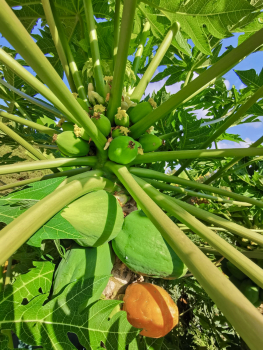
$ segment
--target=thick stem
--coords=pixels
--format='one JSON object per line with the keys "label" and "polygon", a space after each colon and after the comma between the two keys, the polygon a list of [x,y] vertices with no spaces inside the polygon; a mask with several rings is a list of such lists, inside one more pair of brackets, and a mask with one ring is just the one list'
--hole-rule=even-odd
{"label": "thick stem", "polygon": [[26,211],[0,231],[0,247],[1,252],[0,257],[0,264],[2,264],[43,225],[53,216],[64,207],[76,199],[91,191],[105,189],[103,190],[114,191],[114,184],[110,181],[100,177],[102,173],[101,171],[93,171],[87,177],[72,181],[66,185],[61,187],[37,203]]}
{"label": "thick stem", "polygon": [[133,63],[133,71],[136,76],[140,65],[141,56],[142,56],[145,44],[147,39],[148,33],[150,29],[150,24],[148,20],[147,20],[144,25],[143,30],[141,34],[140,42],[137,49]]}
{"label": "thick stem", "polygon": [[[208,147],[223,133],[230,127],[244,116],[248,110],[250,108],[255,104],[257,100],[263,96],[263,86],[262,86],[251,96],[247,102],[243,105],[222,124],[201,146],[200,148],[204,149]],[[191,163],[191,159],[190,161],[187,161],[176,171],[176,175],[178,175]]]}
{"label": "thick stem", "polygon": [[85,13],[86,17],[87,26],[89,34],[89,39],[92,57],[93,67],[94,76],[96,89],[97,93],[105,99],[106,94],[105,90],[104,77],[102,70],[100,59],[100,55],[96,28],[94,17],[92,4],[92,0],[84,0]]}
{"label": "thick stem", "polygon": [[6,185],[0,186],[0,191],[2,191],[13,188],[18,187],[24,186],[32,183],[35,182],[47,180],[53,178],[68,176],[73,176],[80,173],[85,172],[86,172],[90,169],[87,167],[83,168],[81,168],[64,171],[54,174],[50,174],[39,177],[32,178],[24,180],[18,181],[19,182],[10,183]]}
{"label": "thick stem", "polygon": [[88,112],[88,108],[90,105],[87,98],[87,94],[84,87],[81,76],[81,74],[78,69],[77,65],[75,61],[68,41],[66,35],[65,35],[63,26],[58,15],[57,16],[57,11],[55,6],[54,3],[50,3],[53,15],[61,42],[63,49],[65,52],[70,71],[72,75],[76,89],[77,92],[80,98],[85,102],[86,106],[87,106],[85,110]]}
{"label": "thick stem", "polygon": [[40,77],[49,87],[65,106],[78,122],[90,136],[100,151],[105,153],[107,152],[103,150],[107,140],[104,135],[99,131],[94,123],[90,119],[87,114],[79,104],[61,79],[51,64],[39,48],[30,35],[5,1],[1,0],[0,25],[0,31],[10,43]]}
{"label": "thick stem", "polygon": [[56,133],[57,133],[57,131],[53,129],[28,120],[11,114],[9,113],[0,111],[0,117],[7,118],[23,125],[25,125],[38,131],[49,135],[52,136]]}
{"label": "thick stem", "polygon": [[59,110],[58,110],[52,106],[43,101],[41,101],[32,97],[17,89],[8,83],[1,79],[0,80],[0,84],[4,85],[6,87],[10,90],[14,92],[18,95],[32,103],[44,109],[60,118],[61,118],[61,114]]}
{"label": "thick stem", "polygon": [[239,62],[243,58],[255,50],[263,43],[263,29],[261,29],[236,48],[234,49],[218,61],[214,65],[188,84],[188,85],[168,99],[168,100],[130,128],[132,138],[137,139],[142,134],[151,126],[155,124],[158,120],[164,117],[185,101],[189,100],[192,96],[201,91],[215,79],[224,74]]}
{"label": "thick stem", "polygon": [[113,54],[113,67],[115,67],[116,61],[117,56],[119,39],[120,29],[120,6],[121,2],[120,0],[116,0],[115,3],[114,22],[114,35]]}
{"label": "thick stem", "polygon": [[150,178],[153,179],[160,180],[165,182],[174,183],[182,185],[186,187],[191,187],[193,188],[210,192],[235,199],[235,200],[252,204],[263,208],[263,202],[260,201],[253,198],[248,197],[235,193],[219,188],[218,188],[197,182],[195,182],[178,177],[174,176],[166,175],[162,173],[152,170],[132,167],[130,169],[131,173],[140,177]]}
{"label": "thick stem", "polygon": [[134,177],[137,182],[152,199],[162,208],[169,213],[173,215],[181,222],[188,226],[194,232],[199,236],[206,241],[243,272],[250,278],[259,286],[263,289],[263,271],[260,267],[250,260],[244,256],[237,250],[223,239],[203,224],[193,216],[174,202],[173,199],[166,195],[162,194],[148,183],[139,178],[135,176]]}
{"label": "thick stem", "polygon": [[112,170],[130,193],[160,232],[171,247],[186,265],[218,307],[252,350],[261,350],[263,343],[261,335],[261,331],[263,326],[263,320],[260,314],[252,304],[248,300],[214,265],[195,245],[167,216],[146,194],[136,182],[128,171],[126,167],[109,162],[105,165]]}
{"label": "thick stem", "polygon": [[224,203],[228,203],[233,205],[244,206],[250,206],[252,205],[244,202],[236,201],[234,201],[219,197],[202,193],[197,192],[182,188],[183,187],[174,186],[159,182],[152,179],[147,179],[146,181],[150,183],[155,188],[167,191],[171,191],[187,195],[189,195],[200,198],[206,198],[211,200],[220,202]]}
{"label": "thick stem", "polygon": [[59,35],[57,27],[55,22],[49,0],[41,0],[43,8],[45,13],[45,17],[49,27],[52,37],[55,46],[62,65],[67,79],[71,90],[72,92],[76,92],[76,88],[70,71],[66,55],[62,45],[60,36]]}
{"label": "thick stem", "polygon": [[[227,170],[228,170],[234,165],[240,161],[245,155],[240,156],[242,157],[236,157],[220,169],[217,170],[217,172],[205,181],[204,184],[208,184],[213,182],[217,179],[221,177],[223,174],[225,177]],[[263,141],[263,136],[259,138],[259,139],[249,146],[249,150],[251,148],[255,148],[259,146],[260,146]]]}
{"label": "thick stem", "polygon": [[59,167],[82,166],[89,166],[94,167],[97,162],[97,157],[79,157],[75,158],[59,158],[48,160],[43,160],[31,162],[25,162],[16,164],[6,165],[0,167],[0,175],[15,173],[17,172],[30,171],[55,168]]}
{"label": "thick stem", "polygon": [[139,83],[136,87],[131,96],[131,100],[136,101],[134,102],[139,103],[147,87],[155,72],[164,56],[169,48],[172,41],[174,37],[180,28],[179,23],[175,22],[171,27],[160,46],[159,47],[156,53],[144,74]]}
{"label": "thick stem", "polygon": [[151,163],[159,161],[174,161],[178,159],[186,159],[207,158],[230,157],[241,156],[245,157],[246,156],[254,156],[263,155],[263,148],[261,149],[252,148],[243,148],[223,149],[215,150],[217,149],[208,150],[204,149],[200,150],[192,150],[172,151],[156,152],[146,153],[142,155],[138,155],[134,161],[129,164],[130,165],[147,163]]}
{"label": "thick stem", "polygon": [[117,108],[121,106],[121,101],[123,85],[128,53],[130,40],[133,28],[134,15],[135,13],[137,0],[124,0],[124,4],[122,18],[118,48],[115,67],[118,67],[114,71],[113,80],[110,98],[107,112],[107,116],[112,123],[117,112]]}
{"label": "thick stem", "polygon": [[15,132],[8,127],[8,126],[1,122],[0,123],[0,130],[10,137],[27,150],[34,155],[37,159],[42,160],[46,160],[46,158],[42,153],[37,150],[25,140]]}

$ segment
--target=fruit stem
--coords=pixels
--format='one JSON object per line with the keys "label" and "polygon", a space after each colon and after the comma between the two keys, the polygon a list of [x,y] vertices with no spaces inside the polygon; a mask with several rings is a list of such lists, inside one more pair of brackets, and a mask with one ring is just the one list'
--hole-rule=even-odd
{"label": "fruit stem", "polygon": [[128,53],[131,35],[132,33],[135,13],[137,0],[124,0],[124,4],[121,25],[119,41],[117,54],[116,59],[116,64],[115,66],[119,68],[114,70],[113,79],[110,97],[107,114],[107,116],[113,124],[115,114],[117,113],[117,108],[121,106],[121,101],[123,85]]}
{"label": "fruit stem", "polygon": [[131,96],[131,100],[137,103],[139,103],[145,91],[147,86],[152,78],[161,61],[169,48],[172,41],[178,31],[180,27],[179,23],[175,22],[171,27],[165,37],[158,49],[154,57],[153,58],[144,74],[140,80],[138,85],[136,87]]}
{"label": "fruit stem", "polygon": [[223,57],[211,67],[204,72],[177,93],[173,95],[164,103],[131,127],[132,138],[136,139],[147,130],[150,126],[155,124],[159,119],[163,118],[181,104],[189,99],[201,91],[214,80],[218,77],[223,75],[239,62],[242,59],[258,48],[263,42],[263,28],[250,37],[236,48]]}
{"label": "fruit stem", "polygon": [[89,34],[89,39],[92,57],[93,67],[94,76],[96,89],[97,93],[105,99],[106,94],[104,80],[100,59],[100,54],[99,50],[98,41],[94,16],[92,4],[92,0],[84,0],[84,4],[87,26]]}

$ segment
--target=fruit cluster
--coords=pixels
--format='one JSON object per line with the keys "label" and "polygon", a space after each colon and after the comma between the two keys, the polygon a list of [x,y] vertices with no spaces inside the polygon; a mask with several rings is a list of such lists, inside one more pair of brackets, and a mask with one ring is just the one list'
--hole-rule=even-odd
{"label": "fruit cluster", "polygon": [[[150,132],[143,135],[137,140],[135,140],[128,135],[130,132],[129,127],[137,122],[146,116],[156,107],[156,103],[151,98],[134,106],[134,103],[131,103],[127,110],[123,109],[119,107],[114,120],[115,126],[112,127],[110,121],[106,115],[106,107],[102,105],[95,105],[90,111],[89,117],[103,135],[108,138],[109,147],[108,156],[110,160],[120,164],[127,164],[133,161],[137,156],[139,154],[155,151],[162,145],[162,140],[158,137]],[[79,157],[88,155],[90,148],[90,143],[91,139],[84,129],[79,127],[71,122],[63,122],[61,126],[64,132],[54,136],[54,140],[62,154],[71,157]]]}

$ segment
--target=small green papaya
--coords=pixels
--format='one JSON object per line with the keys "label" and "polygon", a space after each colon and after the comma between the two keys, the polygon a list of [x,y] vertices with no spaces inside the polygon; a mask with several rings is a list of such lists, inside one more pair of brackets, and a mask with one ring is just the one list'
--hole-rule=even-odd
{"label": "small green papaya", "polygon": [[129,116],[126,112],[125,110],[121,110],[121,106],[120,108],[119,106],[117,114],[115,116],[115,124],[119,126],[129,127]]}
{"label": "small green papaya", "polygon": [[79,137],[86,141],[89,141],[90,140],[90,136],[88,134],[84,129],[83,127],[78,127],[75,123],[74,128],[74,132],[75,136],[79,138]]}
{"label": "small green papaya", "polygon": [[162,144],[162,140],[158,137],[154,135],[150,134],[144,134],[138,140],[141,145],[143,149],[144,153],[151,152],[157,150]]}
{"label": "small green papaya", "polygon": [[64,131],[74,131],[74,123],[70,122],[64,122],[62,125],[63,132]]}
{"label": "small green papaya", "polygon": [[83,235],[83,238],[74,240],[80,245],[86,247],[88,246],[97,247],[115,238],[122,228],[123,220],[123,214],[122,209],[116,198],[112,195],[103,190],[99,190],[87,194],[73,202],[66,208],[62,211],[61,216],[65,219],[77,230]]}
{"label": "small green papaya", "polygon": [[[97,277],[110,275],[113,267],[113,254],[108,243],[106,243],[96,248],[89,247],[87,248],[81,247],[75,243],[70,250],[66,251],[65,259],[62,259],[55,272],[53,287],[53,298],[57,296],[71,283],[80,280],[82,283],[86,280],[90,279],[94,281]],[[83,310],[85,307],[99,299],[109,280],[105,279],[102,283],[92,283],[89,291],[91,296],[80,305],[79,311]],[[66,296],[62,296],[58,298],[61,305],[64,299],[66,302]],[[65,301],[65,309],[67,304]],[[91,290],[94,289],[94,292]]]}
{"label": "small green papaya", "polygon": [[93,113],[95,114],[91,117],[91,119],[93,122],[101,132],[104,136],[108,136],[111,130],[111,125],[110,121],[107,117],[102,114],[97,113]]}
{"label": "small green papaya", "polygon": [[108,155],[110,160],[120,164],[124,164],[124,165],[129,163],[135,159],[138,153],[138,146],[132,138],[127,136],[119,136],[119,137],[112,139],[114,140],[110,143]]}
{"label": "small green papaya", "polygon": [[246,277],[246,275],[233,264],[229,261],[227,261],[227,265],[226,263],[228,269],[234,277],[235,277],[239,280],[244,280]]}
{"label": "small green papaya", "polygon": [[112,138],[115,138],[121,136],[128,136],[128,133],[131,131],[127,128],[122,126],[118,126],[116,127],[115,127],[112,133]]}
{"label": "small green papaya", "polygon": [[247,279],[243,280],[240,286],[240,291],[246,296],[249,301],[253,304],[257,302],[259,298],[259,287],[254,284],[250,279]]}
{"label": "small green papaya", "polygon": [[156,108],[156,104],[152,98],[151,98],[147,101],[145,101],[138,104],[134,107],[130,107],[127,111],[127,113],[129,116],[132,123],[134,124],[152,112],[153,108]]}
{"label": "small green papaya", "polygon": [[262,304],[261,300],[258,299],[255,303],[252,304],[257,308]]}
{"label": "small green papaya", "polygon": [[65,131],[58,135],[57,134],[56,143],[60,151],[65,155],[71,157],[76,157],[85,156],[89,153],[90,145],[86,142],[80,138],[76,137],[76,136],[73,131]]}
{"label": "small green papaya", "polygon": [[154,225],[141,211],[137,210],[132,212],[125,218],[123,228],[116,238],[112,242],[112,246],[115,253],[118,257],[128,268],[137,273],[155,278],[162,278],[173,279],[181,277],[187,272],[187,268],[170,246],[164,239],[158,229]]}

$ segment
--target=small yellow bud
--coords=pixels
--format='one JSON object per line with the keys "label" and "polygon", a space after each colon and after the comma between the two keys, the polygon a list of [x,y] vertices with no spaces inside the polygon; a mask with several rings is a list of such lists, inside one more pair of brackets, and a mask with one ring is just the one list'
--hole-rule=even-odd
{"label": "small yellow bud", "polygon": [[148,102],[150,103],[153,108],[156,108],[157,106],[156,102],[151,98],[149,98]]}
{"label": "small yellow bud", "polygon": [[121,120],[127,116],[126,111],[121,109],[121,107],[118,107],[118,111],[116,115],[115,115],[117,119]]}
{"label": "small yellow bud", "polygon": [[98,104],[94,106],[94,112],[103,113],[106,109],[106,107],[101,104],[98,105]]}

